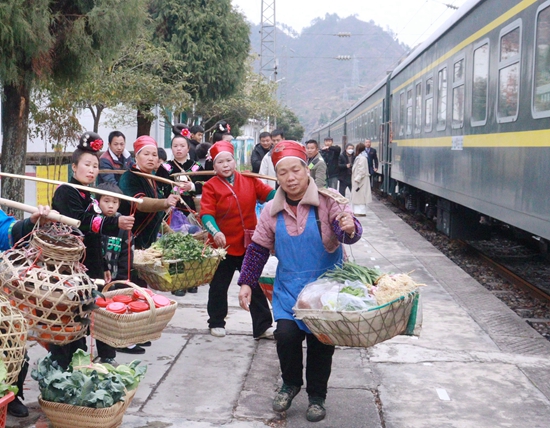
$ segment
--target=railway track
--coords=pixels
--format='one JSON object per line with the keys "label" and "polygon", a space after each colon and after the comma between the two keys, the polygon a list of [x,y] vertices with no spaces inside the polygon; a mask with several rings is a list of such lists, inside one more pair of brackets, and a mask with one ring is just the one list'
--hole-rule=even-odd
{"label": "railway track", "polygon": [[536,285],[521,277],[511,270],[466,241],[459,240],[458,242],[482,260],[486,264],[490,266],[503,278],[509,282],[514,286],[528,293],[533,297],[542,301],[550,305],[550,294]]}

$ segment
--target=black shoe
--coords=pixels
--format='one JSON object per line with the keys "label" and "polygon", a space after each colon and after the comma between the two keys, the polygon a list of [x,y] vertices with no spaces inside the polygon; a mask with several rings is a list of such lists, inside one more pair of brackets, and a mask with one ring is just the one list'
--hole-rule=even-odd
{"label": "black shoe", "polygon": [[152,341],[148,341],[146,342],[137,344],[137,346],[144,347],[150,347],[152,343],[150,342]]}
{"label": "black shoe", "polygon": [[15,417],[25,417],[29,416],[29,412],[27,407],[20,401],[19,397],[15,397],[15,399],[8,404],[7,410],[9,414]]}
{"label": "black shoe", "polygon": [[198,291],[198,287],[191,287],[193,288],[189,288],[187,291],[187,292],[192,293],[197,293]]}
{"label": "black shoe", "polygon": [[175,290],[177,291],[172,291],[171,294],[179,297],[184,296],[185,296],[186,292],[186,290]]}
{"label": "black shoe", "polygon": [[147,351],[140,346],[139,345],[135,345],[135,346],[131,348],[125,347],[127,348],[116,348],[116,351],[121,353],[136,354],[143,354]]}
{"label": "black shoe", "polygon": [[109,364],[116,368],[117,366],[118,368],[119,364],[114,358],[102,358],[98,356],[96,357],[95,357],[93,361],[94,363],[105,364]]}

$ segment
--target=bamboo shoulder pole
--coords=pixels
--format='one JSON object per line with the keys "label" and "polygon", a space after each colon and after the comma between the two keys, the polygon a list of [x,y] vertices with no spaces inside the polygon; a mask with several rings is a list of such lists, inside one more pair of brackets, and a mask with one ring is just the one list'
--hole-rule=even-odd
{"label": "bamboo shoulder pole", "polygon": [[40,182],[57,185],[66,185],[78,189],[91,192],[97,194],[114,197],[124,200],[141,204],[143,201],[142,199],[130,197],[125,195],[113,192],[101,190],[93,187],[86,186],[54,180],[47,179],[29,176],[18,175],[4,172],[0,172],[0,177],[5,177],[16,178],[33,181]]}
{"label": "bamboo shoulder pole", "polygon": [[[45,217],[51,220],[64,223],[70,226],[78,228],[81,223],[79,220],[69,217],[60,214],[56,212],[51,212]],[[24,211],[30,213],[34,213],[38,211],[38,208],[33,206],[2,198],[0,198],[0,204],[16,209]]]}
{"label": "bamboo shoulder pole", "polygon": [[[275,177],[270,176],[251,172],[244,172],[236,171],[238,172],[242,175],[247,177],[263,179],[275,181],[278,179]],[[213,175],[217,174],[213,171],[198,171],[194,172],[186,172],[171,174],[176,177],[182,175],[193,176],[204,176]]]}

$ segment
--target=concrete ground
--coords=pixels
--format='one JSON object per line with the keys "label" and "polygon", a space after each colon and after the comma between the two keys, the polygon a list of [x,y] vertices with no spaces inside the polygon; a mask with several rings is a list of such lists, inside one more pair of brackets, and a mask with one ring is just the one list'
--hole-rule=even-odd
{"label": "concrete ground", "polygon": [[[519,428],[550,427],[550,343],[541,337],[495,297],[423,239],[382,204],[374,200],[367,216],[360,218],[365,229],[362,240],[352,247],[346,247],[349,256],[361,264],[393,272],[410,272],[416,281],[428,285],[422,289],[423,313],[423,329],[420,337],[399,336],[370,348],[337,348],[326,402],[327,418],[315,424],[306,421],[307,397],[304,390],[299,394],[286,414],[275,414],[271,408],[271,401],[281,381],[274,341],[252,339],[250,315],[238,307],[238,285],[230,286],[227,334],[224,338],[211,337],[208,331],[206,306],[208,286],[200,286],[198,293],[176,298],[179,309],[160,339],[141,356],[119,354],[117,360],[123,364],[136,358],[148,365],[148,372],[124,418],[123,428],[168,427],[208,428],[224,426],[238,428],[264,427],[427,428],[439,427],[476,428],[512,427]],[[31,427],[46,428],[48,424],[37,403],[37,383],[28,377],[25,388],[26,402],[32,414],[24,419],[8,418],[7,427]],[[29,350],[32,362],[46,353],[41,347],[31,344]]]}

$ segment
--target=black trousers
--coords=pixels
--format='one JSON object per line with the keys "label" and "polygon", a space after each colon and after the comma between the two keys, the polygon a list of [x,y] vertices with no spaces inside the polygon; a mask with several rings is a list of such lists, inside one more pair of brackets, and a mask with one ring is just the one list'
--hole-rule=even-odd
{"label": "black trousers", "polygon": [[[225,322],[228,312],[228,304],[227,295],[230,284],[235,271],[241,269],[244,256],[235,256],[227,255],[225,259],[220,262],[211,282],[209,286],[209,293],[207,307],[209,318],[208,323],[210,328],[225,328]],[[249,309],[252,317],[253,336],[258,337],[268,329],[272,324],[273,320],[268,301],[260,287],[252,288],[252,296]]]}
{"label": "black trousers", "polygon": [[[72,359],[73,353],[80,349],[87,351],[86,336],[73,342],[63,345],[54,345],[52,344],[48,347],[51,354],[52,360],[57,361],[60,366],[64,369],[67,369]],[[100,358],[110,358],[114,359],[116,356],[116,349],[105,343],[98,340],[96,340],[97,353]]]}
{"label": "black trousers", "polygon": [[335,350],[334,346],[322,344],[313,334],[308,334],[299,328],[296,322],[290,320],[282,319],[277,321],[277,328],[275,332],[275,338],[277,342],[277,351],[279,359],[283,382],[290,386],[303,386],[303,352],[302,343],[305,337],[307,345],[306,368],[306,391],[309,397],[317,397],[326,398],[328,382],[331,373],[332,357]]}
{"label": "black trousers", "polygon": [[345,193],[347,188],[349,188],[351,193],[351,182],[345,182],[340,180],[339,183],[339,191],[341,195],[345,197]]}

